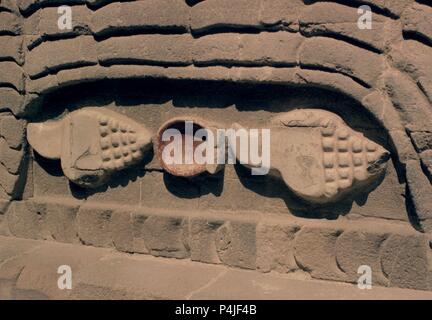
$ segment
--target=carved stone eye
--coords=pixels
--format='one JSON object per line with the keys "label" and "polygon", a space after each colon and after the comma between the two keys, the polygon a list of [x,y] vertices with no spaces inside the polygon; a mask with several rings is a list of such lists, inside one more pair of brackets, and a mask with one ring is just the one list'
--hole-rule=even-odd
{"label": "carved stone eye", "polygon": [[104,108],[85,108],[72,112],[61,120],[29,124],[27,129],[29,141],[33,148],[43,156],[53,159],[61,159],[64,174],[73,182],[83,187],[93,188],[105,183],[112,172],[121,170],[141,160],[145,152],[149,150],[151,145],[151,135],[143,126],[124,116]]}
{"label": "carved stone eye", "polygon": [[[305,200],[314,203],[322,203],[334,202],[376,181],[386,169],[386,163],[389,158],[389,152],[374,142],[366,138],[360,133],[353,130],[337,115],[324,110],[312,109],[300,109],[279,115],[272,120],[271,129],[271,167],[282,176],[283,181],[292,191]],[[290,152],[281,152],[281,146]]]}

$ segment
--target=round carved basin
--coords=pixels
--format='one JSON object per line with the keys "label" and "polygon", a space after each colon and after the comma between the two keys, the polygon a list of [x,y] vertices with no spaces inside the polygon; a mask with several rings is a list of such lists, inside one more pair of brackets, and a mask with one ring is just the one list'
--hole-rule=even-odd
{"label": "round carved basin", "polygon": [[[205,172],[206,172],[206,164],[196,163],[194,155],[197,147],[203,143],[205,143],[206,138],[205,136],[199,139],[194,138],[198,130],[208,128],[210,127],[207,122],[199,118],[185,116],[187,117],[178,117],[171,119],[163,124],[158,131],[155,146],[155,152],[163,169],[172,175],[184,177],[193,177]],[[180,154],[181,156],[181,162],[173,161],[175,152],[177,152],[177,160],[180,160]],[[176,138],[172,135],[177,131]],[[164,153],[164,148],[169,148],[165,151]],[[173,151],[176,144],[177,148]],[[178,138],[177,142],[173,141]],[[181,146],[181,150],[177,149]]]}

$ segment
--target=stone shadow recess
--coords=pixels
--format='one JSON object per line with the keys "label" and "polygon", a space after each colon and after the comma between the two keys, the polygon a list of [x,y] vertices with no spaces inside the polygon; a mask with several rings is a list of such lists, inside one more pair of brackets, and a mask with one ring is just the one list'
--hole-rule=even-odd
{"label": "stone shadow recess", "polygon": [[[154,138],[159,127],[166,121],[177,116],[196,116],[217,123],[223,128],[230,128],[233,123],[238,123],[247,128],[266,128],[272,118],[282,113],[299,109],[320,109],[329,111],[341,117],[350,128],[364,134],[365,138],[377,143],[389,151],[399,185],[405,183],[405,177],[397,158],[397,154],[389,139],[388,133],[359,102],[341,93],[318,87],[306,85],[289,86],[285,85],[231,83],[220,81],[176,80],[144,79],[146,80],[128,79],[126,80],[102,80],[63,87],[44,95],[42,106],[38,113],[32,116],[31,122],[41,122],[53,119],[59,119],[73,111],[88,107],[104,107],[124,115],[145,126],[151,133]],[[385,179],[384,174],[366,188],[342,200],[325,204],[310,204],[293,193],[282,180],[271,176],[250,176],[250,169],[238,164],[233,167],[238,180],[243,187],[256,194],[269,198],[280,198],[292,214],[299,217],[317,219],[335,219],[339,216],[349,213],[354,203],[360,207],[366,205],[370,193],[375,190]],[[175,177],[164,171],[157,162],[155,154],[151,151],[144,159],[130,167],[114,174],[106,185],[92,189],[86,189],[71,183],[69,188],[76,199],[85,199],[92,194],[101,193],[110,188],[125,187],[131,182],[144,178],[151,170],[163,174],[164,187],[175,197],[185,199],[197,199],[209,194],[219,198],[224,193],[226,176],[224,170],[213,175],[205,173],[193,178]],[[34,159],[48,174],[56,176],[62,174],[59,162],[46,160],[35,154]]]}

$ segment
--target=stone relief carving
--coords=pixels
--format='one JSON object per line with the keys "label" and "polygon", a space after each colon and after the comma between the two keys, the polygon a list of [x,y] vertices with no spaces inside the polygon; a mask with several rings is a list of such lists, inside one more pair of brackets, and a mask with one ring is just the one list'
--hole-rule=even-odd
{"label": "stone relief carving", "polygon": [[121,170],[141,160],[143,156],[151,147],[151,134],[147,129],[129,118],[105,108],[86,108],[72,112],[62,119],[40,123],[29,123],[27,129],[27,135],[30,145],[42,156],[51,159],[61,159],[61,165],[65,176],[74,183],[84,187],[94,188],[105,183],[112,172]]}
{"label": "stone relief carving", "polygon": [[[366,189],[381,177],[386,168],[390,153],[379,145],[350,128],[339,116],[327,111],[315,109],[301,109],[285,113],[273,118],[270,124],[271,135],[270,152],[270,162],[271,172],[281,177],[287,186],[300,198],[315,203],[324,203],[336,201],[353,192]],[[64,174],[74,183],[86,188],[94,188],[106,183],[111,173],[120,170],[139,161],[152,144],[151,135],[143,126],[124,116],[105,108],[86,108],[73,112],[61,119],[39,123],[30,123],[27,128],[29,144],[41,155],[50,159],[60,159]],[[155,152],[162,168],[170,174],[182,177],[194,177],[205,172],[214,174],[223,168],[223,164],[218,164],[216,158],[219,151],[215,143],[215,160],[210,163],[196,163],[193,157],[191,164],[186,161],[186,140],[193,141],[192,153],[201,145],[209,142],[204,138],[198,141],[194,134],[201,129],[211,130],[216,137],[218,126],[195,117],[176,117],[164,123],[159,129],[156,137]],[[170,135],[164,136],[170,129],[180,133],[182,157],[182,163],[168,163],[164,157],[164,150],[174,137]],[[232,126],[236,129],[245,129],[237,123]],[[186,126],[191,125],[191,132],[187,133]],[[260,145],[258,148],[262,153],[265,146]],[[243,163],[250,167],[255,167],[250,163]],[[222,150],[225,158],[227,149]],[[192,133],[194,137],[185,137]],[[241,151],[236,150],[237,157]],[[241,145],[236,143],[237,148]]]}
{"label": "stone relief carving", "polygon": [[[357,281],[358,266],[366,263],[373,267],[376,284],[431,290],[430,237],[432,230],[432,68],[432,7],[427,0],[382,1],[378,0],[346,1],[330,0],[250,1],[161,0],[155,1],[80,0],[0,0],[1,33],[0,50],[0,154],[0,234],[77,243],[157,255],[259,270],[284,272],[298,270],[313,278],[342,281]],[[237,166],[200,184],[191,179],[165,179],[167,174],[190,178],[205,172],[213,173],[222,168],[193,164],[189,167],[161,165],[145,169],[145,175],[125,186],[91,190],[72,190],[58,168],[47,170],[49,165],[28,152],[25,130],[27,122],[50,118],[50,105],[56,115],[72,104],[66,93],[94,92],[96,87],[109,97],[91,105],[105,106],[114,99],[144,121],[123,133],[145,141],[145,145],[125,144],[126,156],[118,153],[116,138],[103,140],[102,134],[124,137],[122,131],[100,124],[98,116],[82,125],[78,122],[78,114],[85,118],[88,108],[74,112],[61,119],[29,125],[28,138],[34,149],[44,157],[61,160],[64,173],[72,182],[87,188],[94,188],[108,180],[118,182],[116,171],[138,163],[132,171],[142,173],[140,160],[150,148],[150,135],[141,124],[156,132],[165,117],[193,109],[194,113],[219,121],[237,122],[248,127],[272,124],[272,172],[283,178],[279,181],[247,176],[248,170]],[[163,98],[121,99],[118,83],[136,81],[152,93],[147,84],[162,79],[169,81],[159,86]],[[307,90],[305,97],[316,96],[318,101],[292,100],[292,106],[273,102],[261,104],[260,95],[253,95],[262,88],[270,92],[269,96],[289,97],[288,91]],[[266,115],[290,110],[294,107],[322,107],[337,94],[358,103],[330,103],[346,122],[329,112],[304,110],[282,114],[269,123]],[[73,7],[73,30],[60,30],[57,26],[57,4]],[[359,3],[372,5],[373,30],[359,30],[357,22]],[[217,90],[200,91],[209,83],[228,85],[235,94],[226,98]],[[182,90],[184,82],[192,82],[193,90],[206,98],[193,105],[188,102],[200,99]],[[312,209],[299,203],[290,197],[291,189],[297,196],[318,205]],[[336,215],[347,215],[346,219],[315,221],[326,216],[328,207]],[[353,201],[341,210],[336,209],[357,192],[369,195]],[[360,125],[376,143],[355,132]],[[369,189],[379,182],[385,170],[386,176],[381,185],[369,194]],[[18,270],[21,287],[29,274]],[[145,113],[156,105],[162,108],[150,116]],[[372,115],[373,125],[363,119],[360,115]],[[249,85],[251,90],[238,94],[238,88]],[[115,83],[116,90],[106,90],[107,83]],[[171,87],[177,87],[174,97],[167,93]],[[108,115],[109,110],[99,107],[96,111]],[[284,219],[290,215],[311,219]],[[387,161],[389,154],[382,146],[391,151],[393,161]],[[121,115],[112,112],[113,117],[119,121]],[[107,210],[105,200],[111,201]]]}
{"label": "stone relief carving", "polygon": [[[311,109],[303,109],[285,113],[272,119],[271,124],[271,168],[274,174],[279,175],[290,189],[301,198],[316,203],[324,203],[338,200],[346,195],[358,190],[363,190],[380,178],[386,168],[390,153],[379,145],[363,136],[363,134],[355,131],[346,125],[342,118],[328,111]],[[240,124],[233,124],[234,128],[241,128]]]}
{"label": "stone relief carving", "polygon": [[[196,117],[176,117],[165,122],[158,131],[155,146],[155,153],[163,169],[173,175],[183,177],[193,177],[201,174],[205,172],[212,174],[214,174],[223,169],[224,164],[217,164],[217,150],[215,150],[215,160],[211,163],[199,164],[195,162],[195,158],[190,164],[185,163],[181,164],[169,164],[164,160],[163,153],[163,149],[170,141],[164,141],[163,136],[164,132],[170,129],[176,129],[182,134],[182,156],[184,160],[186,150],[185,146],[186,134],[186,122],[193,124],[192,131],[193,134],[199,130],[204,129],[212,131],[214,137],[217,136],[216,132],[218,125]],[[205,138],[200,141],[194,141],[192,153],[200,145],[208,142],[204,141]],[[189,137],[189,139],[194,139],[194,137]],[[216,143],[214,146],[217,149]]]}

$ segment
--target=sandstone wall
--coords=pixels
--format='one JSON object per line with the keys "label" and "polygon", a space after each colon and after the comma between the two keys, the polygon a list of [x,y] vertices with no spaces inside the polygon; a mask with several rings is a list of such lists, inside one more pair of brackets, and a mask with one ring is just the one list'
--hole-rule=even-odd
{"label": "sandstone wall", "polygon": [[[432,290],[428,258],[432,211],[432,62],[432,7],[425,1],[401,0],[328,1],[232,0],[185,1],[181,0],[149,0],[122,2],[110,0],[1,0],[0,8],[0,234],[27,238],[52,240],[115,248],[121,251],[143,253],[258,270],[298,273],[301,277],[350,282],[356,282],[358,265],[367,264],[375,267],[379,285]],[[250,127],[263,127],[276,114],[300,108],[326,109],[340,115],[348,125],[389,150],[391,157],[385,177],[373,190],[358,197],[323,206],[309,205],[299,200],[279,181],[267,176],[251,178],[248,171],[240,166],[226,166],[225,171],[214,176],[190,180],[175,177],[165,172],[154,156],[145,163],[118,173],[108,186],[87,190],[70,183],[57,161],[43,159],[28,145],[25,133],[26,123],[59,118],[84,107],[104,107],[127,116],[144,125],[154,134],[165,121],[185,114],[207,119],[228,126],[235,121]],[[373,10],[373,30],[360,30],[357,25],[358,5],[368,4]],[[59,31],[57,7],[63,4],[72,6],[74,29]]]}

